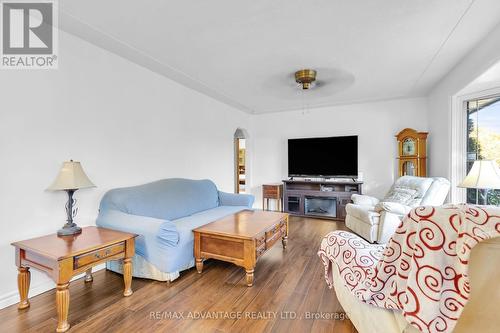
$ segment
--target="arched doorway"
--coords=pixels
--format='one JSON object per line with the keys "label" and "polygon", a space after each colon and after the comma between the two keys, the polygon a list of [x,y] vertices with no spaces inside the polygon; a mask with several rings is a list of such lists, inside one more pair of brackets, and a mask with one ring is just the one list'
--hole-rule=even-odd
{"label": "arched doorway", "polygon": [[245,129],[237,128],[234,134],[235,160],[235,168],[234,166],[235,174],[235,193],[249,193],[248,182],[248,172],[247,143],[248,135]]}

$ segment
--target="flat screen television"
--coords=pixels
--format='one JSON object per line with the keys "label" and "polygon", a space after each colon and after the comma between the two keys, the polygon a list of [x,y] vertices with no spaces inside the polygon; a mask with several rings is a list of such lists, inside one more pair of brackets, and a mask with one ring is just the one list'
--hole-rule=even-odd
{"label": "flat screen television", "polygon": [[289,177],[346,177],[353,178],[357,177],[358,171],[358,136],[341,136],[337,137],[304,138],[288,140],[288,173]]}

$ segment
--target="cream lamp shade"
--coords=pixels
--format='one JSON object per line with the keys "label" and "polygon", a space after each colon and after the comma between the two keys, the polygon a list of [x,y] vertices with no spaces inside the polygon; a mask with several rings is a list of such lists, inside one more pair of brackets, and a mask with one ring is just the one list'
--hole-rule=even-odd
{"label": "cream lamp shade", "polygon": [[51,191],[68,190],[75,190],[85,188],[96,187],[90,180],[85,173],[80,163],[76,161],[70,160],[71,161],[64,162],[55,180],[51,186],[47,190]]}
{"label": "cream lamp shade", "polygon": [[457,187],[483,189],[500,189],[500,170],[498,166],[495,161],[491,160],[476,160],[473,165],[471,169],[465,178]]}

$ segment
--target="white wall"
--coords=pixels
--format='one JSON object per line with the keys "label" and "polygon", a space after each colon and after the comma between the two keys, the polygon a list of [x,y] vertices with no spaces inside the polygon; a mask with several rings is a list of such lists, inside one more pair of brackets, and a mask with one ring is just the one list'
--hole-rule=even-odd
{"label": "white wall", "polygon": [[500,59],[500,49],[497,44],[500,39],[500,24],[494,29],[478,44],[471,51],[453,70],[449,72],[431,92],[428,97],[428,110],[429,128],[435,139],[430,142],[429,149],[429,154],[433,157],[430,161],[429,169],[432,174],[436,176],[451,177],[451,115],[454,97],[461,94],[462,90],[479,76],[497,63]]}
{"label": "white wall", "polygon": [[[425,98],[415,98],[360,104],[313,109],[305,112],[298,111],[260,115],[252,117],[251,140],[253,148],[252,168],[252,193],[256,195],[256,205],[261,205],[261,184],[279,182],[287,177],[287,138],[355,135],[359,135],[359,169],[364,175],[364,193],[381,197],[386,192],[397,176],[397,143],[395,136],[400,130],[409,127],[422,131],[427,130],[427,106]],[[432,132],[429,137],[430,141],[434,140]]]}
{"label": "white wall", "polygon": [[[64,205],[66,200],[65,193],[53,193],[44,191],[51,184],[64,160],[72,159],[80,160],[90,179],[99,187],[76,192],[79,209],[77,222],[82,225],[94,224],[100,199],[106,190],[169,177],[210,178],[223,190],[233,191],[234,163],[233,133],[237,127],[245,127],[248,116],[237,110],[176,83],[61,31],[60,36],[60,65],[58,70],[46,71],[0,71],[0,268],[0,307],[17,301],[16,270],[14,263],[14,250],[10,242],[54,232],[61,227],[65,219]],[[48,278],[35,271],[32,275],[31,294],[41,292],[52,286]]]}

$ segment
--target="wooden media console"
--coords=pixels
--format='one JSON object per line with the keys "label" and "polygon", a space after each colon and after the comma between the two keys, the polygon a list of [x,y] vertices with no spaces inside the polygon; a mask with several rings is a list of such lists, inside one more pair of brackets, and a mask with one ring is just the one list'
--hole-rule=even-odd
{"label": "wooden media console", "polygon": [[346,181],[331,181],[325,180],[321,181],[313,180],[283,180],[284,186],[283,194],[284,206],[284,211],[297,216],[310,217],[317,217],[341,221],[345,220],[346,213],[345,206],[350,203],[352,194],[362,194],[362,182],[345,180]]}

